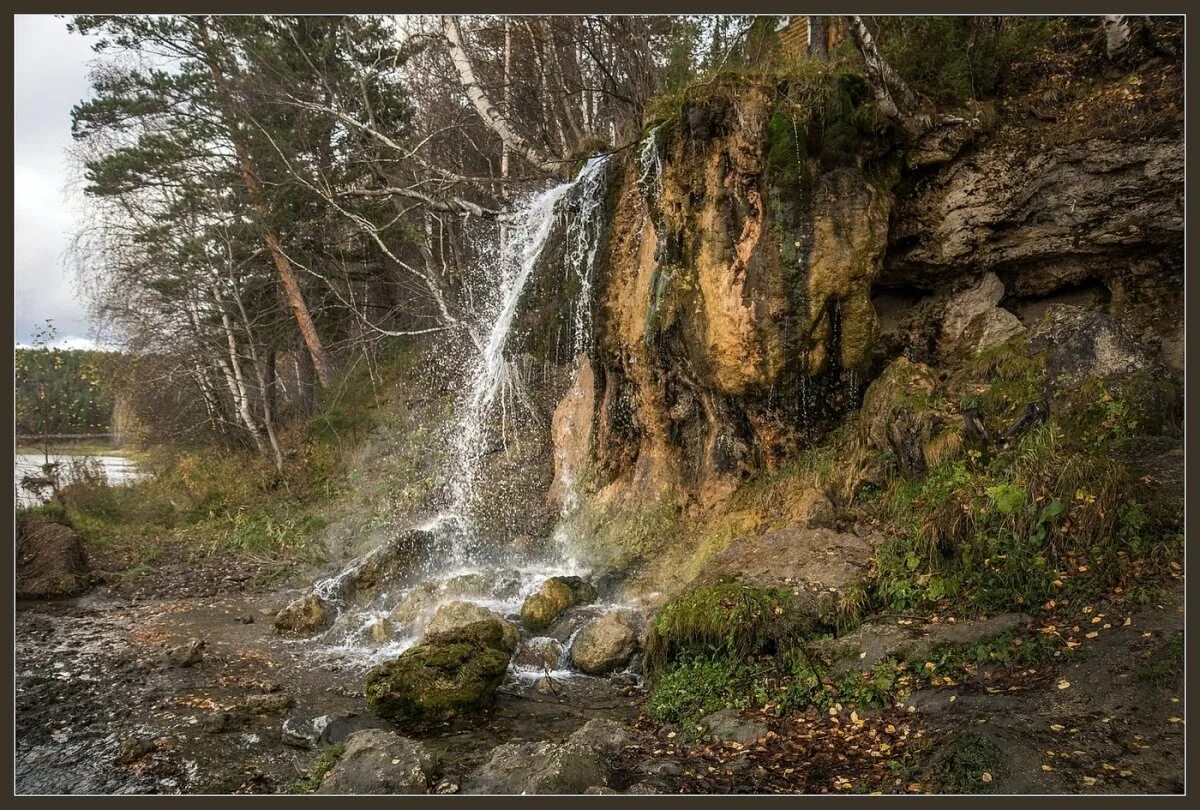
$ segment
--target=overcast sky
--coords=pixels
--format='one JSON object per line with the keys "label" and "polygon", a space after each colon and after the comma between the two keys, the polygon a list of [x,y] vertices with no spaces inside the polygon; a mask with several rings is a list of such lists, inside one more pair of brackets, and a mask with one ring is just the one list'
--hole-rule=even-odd
{"label": "overcast sky", "polygon": [[87,65],[94,55],[86,38],[66,32],[66,19],[49,15],[14,15],[14,187],[15,343],[27,343],[35,326],[52,317],[63,345],[89,345],[91,331],[83,305],[76,298],[72,272],[65,265],[65,256],[71,237],[81,220],[78,190],[70,188],[66,149],[70,144],[70,109],[88,94]]}

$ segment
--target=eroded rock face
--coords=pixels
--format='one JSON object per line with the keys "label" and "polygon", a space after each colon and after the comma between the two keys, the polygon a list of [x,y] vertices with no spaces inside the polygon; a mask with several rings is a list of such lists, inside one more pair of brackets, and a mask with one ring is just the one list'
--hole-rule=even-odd
{"label": "eroded rock face", "polygon": [[366,676],[365,694],[368,706],[379,716],[398,722],[423,723],[440,721],[490,705],[508,667],[511,652],[501,621],[481,621],[446,632],[427,635],[421,643],[407,650],[395,660],[374,667]]}
{"label": "eroded rock face", "polygon": [[595,376],[590,359],[583,355],[570,387],[554,411],[551,428],[554,446],[554,477],[548,494],[549,500],[560,508],[572,506],[577,498],[578,478],[587,468],[591,455],[591,437],[595,404]]}
{"label": "eroded rock face", "polygon": [[897,205],[892,222],[885,273],[890,284],[902,283],[927,289],[963,274],[995,271],[1006,283],[1009,293],[1020,297],[1043,296],[1093,280],[1102,282],[1111,295],[1113,314],[1140,335],[1142,327],[1153,326],[1161,333],[1182,318],[1183,140],[1128,141],[1088,140],[1031,149],[1013,146],[1038,140],[1037,128],[1014,122],[969,152],[934,171]]}
{"label": "eroded rock face", "polygon": [[435,769],[435,759],[423,745],[390,731],[379,729],[364,729],[350,734],[346,739],[346,748],[339,760],[325,776],[316,792],[322,794],[423,794],[429,791]]}
{"label": "eroded rock face", "polygon": [[844,390],[842,375],[864,372],[875,349],[877,323],[869,292],[884,256],[891,197],[850,166],[827,168],[805,154],[806,146],[792,142],[793,130],[776,120],[774,91],[751,86],[731,98],[697,100],[658,133],[662,171],[657,183],[631,161],[620,176],[611,226],[597,266],[597,400],[592,442],[598,483],[642,499],[683,494],[705,504],[721,500],[744,478],[799,447],[806,410],[848,408],[854,396],[826,396]]}
{"label": "eroded rock face", "polygon": [[42,516],[35,516],[21,521],[16,534],[16,596],[21,599],[41,599],[76,595],[87,589],[91,581],[83,546],[76,533],[69,527]]}
{"label": "eroded rock face", "polygon": [[571,659],[577,669],[587,674],[596,675],[606,674],[622,667],[630,660],[637,648],[637,640],[634,630],[624,618],[616,613],[608,613],[594,619],[582,628],[571,646]]}

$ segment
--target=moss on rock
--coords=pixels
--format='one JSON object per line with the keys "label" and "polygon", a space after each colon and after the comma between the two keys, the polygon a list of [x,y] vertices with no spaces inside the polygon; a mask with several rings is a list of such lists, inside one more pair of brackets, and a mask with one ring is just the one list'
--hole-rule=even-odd
{"label": "moss on rock", "polygon": [[490,706],[507,670],[510,654],[503,627],[498,622],[481,621],[441,633],[430,634],[422,643],[408,650],[395,660],[375,667],[366,675],[365,692],[368,706],[378,716],[398,722],[420,723],[437,722]]}

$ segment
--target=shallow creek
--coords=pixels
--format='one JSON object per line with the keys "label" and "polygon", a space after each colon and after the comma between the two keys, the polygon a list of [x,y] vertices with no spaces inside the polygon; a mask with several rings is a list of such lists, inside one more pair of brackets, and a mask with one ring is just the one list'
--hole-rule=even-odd
{"label": "shallow creek", "polygon": [[[291,641],[273,634],[270,615],[296,592],[130,603],[118,600],[100,590],[64,602],[19,603],[16,620],[17,792],[22,793],[277,792],[300,775],[315,753],[283,742],[283,721],[303,722],[321,715],[342,715],[352,726],[389,726],[368,713],[361,695],[362,677],[371,657],[347,653],[317,640]],[[444,752],[445,781],[450,784],[484,761],[495,746],[510,741],[561,739],[595,716],[629,721],[637,711],[639,689],[628,677],[596,678],[557,672],[552,693],[536,690],[534,673],[511,670],[492,711],[411,736],[425,740]],[[195,638],[206,641],[201,662],[189,667],[168,666],[162,659],[164,649]],[[274,702],[292,705],[255,712],[245,708],[247,700],[263,695],[281,695]],[[123,761],[140,740],[151,752]]]}

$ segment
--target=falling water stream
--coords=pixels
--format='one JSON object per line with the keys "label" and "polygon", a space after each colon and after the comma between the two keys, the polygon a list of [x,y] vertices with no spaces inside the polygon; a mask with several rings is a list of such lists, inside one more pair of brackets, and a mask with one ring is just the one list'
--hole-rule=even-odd
{"label": "falling water stream", "polygon": [[[314,586],[314,591],[341,611],[333,627],[321,637],[322,652],[366,665],[393,657],[416,642],[437,605],[452,600],[469,601],[510,618],[518,614],[523,601],[551,576],[588,574],[572,554],[570,539],[561,531],[554,534],[546,550],[534,558],[497,549],[475,526],[471,517],[476,499],[486,496],[481,457],[487,454],[493,420],[500,419],[501,442],[506,442],[504,427],[520,397],[521,379],[505,353],[523,294],[551,238],[563,239],[562,273],[575,275],[579,295],[570,303],[576,356],[586,352],[590,338],[590,300],[593,268],[600,241],[608,157],[590,159],[574,179],[534,195],[513,211],[491,277],[495,285],[477,305],[476,329],[483,347],[468,372],[466,389],[459,401],[454,433],[449,507],[419,528],[434,538],[438,548],[437,557],[423,568],[420,580],[385,584],[367,605],[341,604],[344,587],[381,548],[376,549]],[[618,606],[593,605],[594,612]]]}

